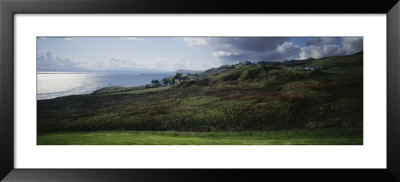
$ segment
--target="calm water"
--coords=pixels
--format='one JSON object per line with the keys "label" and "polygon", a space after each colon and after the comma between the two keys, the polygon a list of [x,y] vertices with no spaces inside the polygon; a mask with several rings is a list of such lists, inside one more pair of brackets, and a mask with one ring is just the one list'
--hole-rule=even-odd
{"label": "calm water", "polygon": [[138,86],[148,84],[155,79],[160,80],[171,75],[164,74],[146,74],[138,75],[123,73],[78,73],[56,72],[42,72],[37,74],[37,100],[56,98],[62,96],[82,94],[87,94],[104,87],[113,86],[121,86],[125,87]]}

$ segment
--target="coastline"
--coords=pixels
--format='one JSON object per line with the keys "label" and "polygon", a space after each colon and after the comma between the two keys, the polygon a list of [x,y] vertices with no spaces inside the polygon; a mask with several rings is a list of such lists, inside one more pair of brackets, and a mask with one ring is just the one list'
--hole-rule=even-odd
{"label": "coastline", "polygon": [[37,77],[36,100],[44,100],[67,96],[76,95],[81,95],[90,94],[98,90],[103,89],[110,87],[123,87],[126,89],[143,86],[147,84],[150,84],[152,79],[160,80],[167,77],[172,76],[169,74],[137,74],[121,72],[116,73],[94,72],[38,72]]}

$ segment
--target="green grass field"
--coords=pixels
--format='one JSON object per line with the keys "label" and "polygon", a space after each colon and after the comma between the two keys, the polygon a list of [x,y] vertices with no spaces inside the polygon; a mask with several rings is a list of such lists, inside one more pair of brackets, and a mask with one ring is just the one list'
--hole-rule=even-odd
{"label": "green grass field", "polygon": [[160,132],[138,131],[128,131],[84,132],[55,133],[43,134],[39,134],[37,140],[37,145],[363,145],[363,134],[362,129],[319,129],[317,130],[290,130],[249,132],[180,132],[168,131]]}

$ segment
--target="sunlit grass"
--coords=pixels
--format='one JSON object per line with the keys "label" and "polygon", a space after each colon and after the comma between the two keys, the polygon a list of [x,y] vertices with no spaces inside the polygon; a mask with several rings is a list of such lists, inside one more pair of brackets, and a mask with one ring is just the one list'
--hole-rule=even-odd
{"label": "sunlit grass", "polygon": [[96,132],[82,132],[60,133],[40,134],[37,139],[37,145],[363,145],[362,133],[362,129],[320,129],[318,130],[290,130],[272,131],[256,132],[252,131],[240,132],[183,132],[167,131],[163,132],[137,131],[118,131]]}

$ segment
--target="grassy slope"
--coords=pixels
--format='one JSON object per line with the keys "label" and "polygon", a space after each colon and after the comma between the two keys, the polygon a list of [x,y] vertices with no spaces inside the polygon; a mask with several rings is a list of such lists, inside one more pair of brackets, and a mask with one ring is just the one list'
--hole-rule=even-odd
{"label": "grassy slope", "polygon": [[178,132],[166,131],[168,132],[129,131],[84,132],[66,133],[56,133],[39,135],[37,140],[39,145],[222,145],[308,145],[363,145],[362,133],[362,129],[320,129],[318,130],[284,130],[264,132]]}
{"label": "grassy slope", "polygon": [[38,133],[89,131],[133,131],[170,131],[168,130],[191,132],[261,131],[315,128],[362,128],[362,54],[342,57],[331,57],[313,61],[307,65],[325,67],[319,71],[312,71],[294,70],[290,67],[282,69],[264,65],[245,65],[234,68],[226,66],[208,71],[197,80],[186,81],[177,86],[146,89],[142,88],[130,88],[126,90],[122,88],[107,88],[95,94],[62,97],[54,99],[38,101]]}

